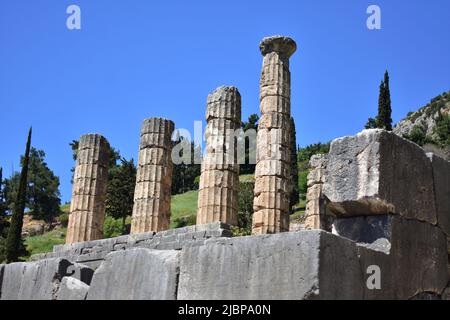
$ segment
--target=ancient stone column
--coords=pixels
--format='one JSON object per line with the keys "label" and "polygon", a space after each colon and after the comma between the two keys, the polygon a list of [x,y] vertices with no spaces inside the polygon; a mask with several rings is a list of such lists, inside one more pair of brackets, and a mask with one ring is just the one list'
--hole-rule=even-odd
{"label": "ancient stone column", "polygon": [[197,215],[197,224],[204,224],[219,221],[232,225],[237,225],[237,196],[239,184],[239,165],[237,162],[237,151],[236,130],[240,129],[241,121],[241,97],[237,88],[233,87],[220,87],[212,93],[208,95],[206,115],[207,125],[205,132],[206,144],[206,152],[202,162],[201,174],[199,188],[198,208]]}
{"label": "ancient stone column", "polygon": [[289,58],[296,50],[296,43],[290,38],[279,36],[264,38],[260,44],[260,49],[263,56],[263,65],[260,83],[260,110],[262,115],[258,125],[257,146],[257,161],[255,173],[254,211],[252,225],[252,234],[260,234],[284,232],[289,230],[289,193],[291,189],[289,181],[290,171],[290,81]]}
{"label": "ancient stone column", "polygon": [[307,178],[307,183],[306,208],[304,218],[304,229],[311,230],[319,229],[331,232],[332,228],[333,217],[331,213],[326,210],[326,198],[323,194],[324,173],[325,173],[327,159],[325,155],[313,155],[310,160],[310,171]]}
{"label": "ancient stone column", "polygon": [[73,181],[73,188],[68,227],[66,239],[67,244],[95,240],[103,238],[103,226],[105,211],[105,203],[108,174],[109,152],[109,145],[106,139],[100,135],[96,134],[88,134],[80,137],[76,165]]}
{"label": "ancient stone column", "polygon": [[170,210],[172,175],[172,161],[171,157],[172,145],[171,139],[174,128],[174,123],[169,120],[158,118],[151,118],[144,120],[142,125],[138,165],[137,172],[131,228],[131,234],[153,231],[156,232],[168,229],[170,221]]}

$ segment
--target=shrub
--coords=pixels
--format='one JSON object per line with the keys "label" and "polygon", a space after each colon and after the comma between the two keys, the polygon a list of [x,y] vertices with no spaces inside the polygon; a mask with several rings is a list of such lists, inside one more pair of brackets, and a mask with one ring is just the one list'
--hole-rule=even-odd
{"label": "shrub", "polygon": [[110,216],[106,216],[105,219],[104,224],[104,228],[103,232],[104,234],[104,238],[111,238],[116,237],[122,235],[123,230],[123,226],[122,224],[123,222],[121,218],[117,219],[114,219],[114,218]]}
{"label": "shrub", "polygon": [[67,227],[68,225],[69,219],[69,215],[68,213],[64,213],[60,215],[58,219],[61,224],[62,227]]}

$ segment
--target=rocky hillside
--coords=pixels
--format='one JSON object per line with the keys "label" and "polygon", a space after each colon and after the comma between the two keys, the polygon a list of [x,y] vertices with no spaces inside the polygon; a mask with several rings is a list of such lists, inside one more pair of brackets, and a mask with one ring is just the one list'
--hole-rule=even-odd
{"label": "rocky hillside", "polygon": [[420,128],[424,132],[426,136],[433,140],[437,139],[435,130],[437,117],[438,119],[439,111],[443,114],[450,115],[450,91],[449,91],[432,99],[430,103],[415,112],[410,112],[405,119],[401,120],[395,127],[393,131],[398,135],[405,137],[410,136],[414,128]]}

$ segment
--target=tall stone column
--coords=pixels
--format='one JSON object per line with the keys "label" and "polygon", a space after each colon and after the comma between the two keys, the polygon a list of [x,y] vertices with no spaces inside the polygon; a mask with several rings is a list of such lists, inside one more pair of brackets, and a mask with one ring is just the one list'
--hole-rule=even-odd
{"label": "tall stone column", "polygon": [[197,224],[204,224],[219,221],[232,225],[237,225],[237,196],[239,184],[239,165],[237,162],[237,144],[235,130],[240,129],[241,121],[241,97],[237,88],[233,87],[220,87],[212,93],[208,95],[206,115],[207,125],[205,132],[206,144],[206,153],[203,159],[200,179],[197,216]]}
{"label": "tall stone column", "polygon": [[141,129],[141,135],[134,201],[131,228],[131,233],[134,234],[152,231],[156,232],[168,229],[170,221],[170,206],[171,196],[172,174],[173,169],[171,156],[172,144],[171,138],[174,130],[174,123],[169,120],[158,118],[151,118],[144,120]]}
{"label": "tall stone column", "polygon": [[73,186],[72,197],[66,241],[67,244],[94,240],[103,238],[103,226],[105,211],[106,190],[108,177],[109,151],[109,145],[106,139],[100,135],[96,134],[88,134],[80,137],[76,165],[73,181]]}
{"label": "tall stone column", "polygon": [[291,187],[289,182],[290,170],[290,117],[291,113],[290,106],[290,81],[289,58],[296,50],[296,43],[290,38],[279,36],[263,38],[260,44],[260,49],[263,56],[263,65],[260,83],[260,104],[261,118],[258,125],[257,144],[257,162],[255,172],[255,178],[254,211],[252,225],[253,234],[275,233],[289,231],[289,194]]}

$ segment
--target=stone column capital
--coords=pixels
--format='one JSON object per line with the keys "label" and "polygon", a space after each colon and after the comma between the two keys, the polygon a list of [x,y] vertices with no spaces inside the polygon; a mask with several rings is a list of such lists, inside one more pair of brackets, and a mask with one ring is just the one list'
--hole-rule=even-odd
{"label": "stone column capital", "polygon": [[287,58],[293,55],[297,48],[296,42],[292,39],[288,37],[282,36],[277,35],[277,36],[266,37],[261,41],[259,46],[261,52],[263,56],[267,55],[268,53],[275,52]]}

